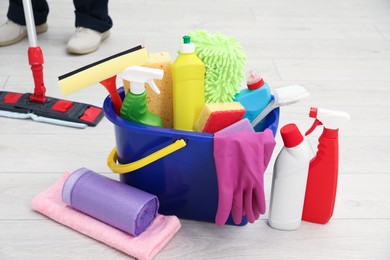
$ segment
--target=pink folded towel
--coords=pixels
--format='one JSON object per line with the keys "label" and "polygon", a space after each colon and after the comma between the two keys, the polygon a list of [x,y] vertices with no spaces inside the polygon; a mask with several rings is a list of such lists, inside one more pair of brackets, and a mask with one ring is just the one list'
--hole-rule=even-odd
{"label": "pink folded towel", "polygon": [[61,193],[63,185],[70,173],[66,172],[56,183],[43,192],[37,195],[32,201],[32,208],[37,211],[60,223],[94,239],[104,243],[112,247],[138,259],[152,259],[171,239],[181,227],[179,220],[176,216],[168,216],[158,215],[147,230],[137,237],[132,236],[124,232],[110,226],[102,222],[76,210],[66,205],[61,198]]}

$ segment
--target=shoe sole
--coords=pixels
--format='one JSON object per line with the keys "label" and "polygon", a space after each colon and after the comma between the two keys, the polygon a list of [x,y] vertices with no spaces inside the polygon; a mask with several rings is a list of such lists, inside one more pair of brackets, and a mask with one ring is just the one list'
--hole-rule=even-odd
{"label": "shoe sole", "polygon": [[82,50],[70,47],[67,47],[67,52],[70,54],[74,54],[81,55],[90,53],[95,51],[100,48],[101,43],[109,37],[110,33],[110,31],[107,31],[102,34],[102,38],[99,44],[88,49],[82,49]]}
{"label": "shoe sole", "polygon": [[26,38],[27,34],[27,33],[23,34],[20,34],[19,36],[8,41],[4,41],[0,43],[1,48],[2,47],[12,45],[19,42],[25,38]]}
{"label": "shoe sole", "polygon": [[[25,32],[21,34],[16,38],[12,39],[8,41],[2,42],[0,44],[1,47],[11,45],[21,41],[22,40],[28,36],[27,33],[27,29]],[[36,27],[36,33],[39,34],[47,32],[48,28],[48,26],[46,22],[45,24],[44,24],[37,26]]]}

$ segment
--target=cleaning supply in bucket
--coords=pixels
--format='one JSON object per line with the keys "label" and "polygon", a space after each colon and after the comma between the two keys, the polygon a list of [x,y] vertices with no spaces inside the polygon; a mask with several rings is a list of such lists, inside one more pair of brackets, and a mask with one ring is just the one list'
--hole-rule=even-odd
{"label": "cleaning supply in bucket", "polygon": [[149,111],[161,117],[161,119],[165,128],[173,128],[173,91],[171,67],[171,60],[170,56],[168,52],[161,52],[157,53],[150,53],[148,63],[144,66],[151,68],[160,69],[164,70],[164,75],[162,80],[157,80],[156,84],[159,89],[161,93],[158,95],[152,91],[148,91],[147,94],[148,105]]}
{"label": "cleaning supply in bucket", "polygon": [[[168,52],[159,52],[157,53],[149,53],[149,58],[148,63],[143,66],[145,67],[164,70],[164,75],[162,80],[155,81],[156,85],[160,91],[160,94],[158,94],[153,91],[147,91],[147,105],[150,112],[159,116],[161,119],[165,128],[173,128],[173,96],[171,68],[171,60],[170,56]],[[130,84],[127,80],[123,80],[123,85],[126,95],[130,88]]]}
{"label": "cleaning supply in bucket", "polygon": [[117,114],[119,115],[122,104],[122,99],[119,97],[115,80],[117,74],[123,71],[126,67],[135,65],[140,66],[145,65],[148,61],[148,51],[141,45],[130,49],[82,67],[58,77],[58,83],[63,95],[67,95],[93,84],[100,83],[106,88],[110,95]]}
{"label": "cleaning supply in bucket", "polygon": [[333,214],[337,190],[338,170],[339,157],[338,136],[338,129],[350,119],[350,115],[345,112],[312,107],[310,110],[309,116],[316,119],[311,128],[306,132],[306,136],[310,134],[318,125],[324,125],[323,131],[319,139],[318,149],[315,157],[310,162],[302,219],[306,221],[322,224],[328,223]]}
{"label": "cleaning supply in bucket", "polygon": [[204,64],[195,53],[195,47],[193,43],[191,43],[190,36],[187,35],[183,37],[183,43],[180,47],[180,52],[178,56],[172,64],[173,96],[174,128],[180,130],[194,131],[194,125],[205,103],[204,83],[205,71],[205,66]]}
{"label": "cleaning supply in bucket", "polygon": [[84,235],[83,238],[89,237],[131,256],[137,259],[153,259],[172,238],[177,233],[181,226],[179,219],[175,216],[168,216],[158,215],[147,229],[142,233],[136,237],[120,230],[83,213],[68,206],[62,201],[61,194],[65,182],[72,173],[65,172],[54,184],[34,197],[31,204],[34,210],[65,226],[78,232]]}
{"label": "cleaning supply in bucket", "polygon": [[203,61],[206,67],[205,82],[205,102],[209,103],[232,102],[235,95],[239,93],[241,84],[244,77],[244,71],[246,63],[246,56],[242,46],[234,37],[226,36],[220,33],[211,34],[204,30],[196,30],[189,33],[196,47],[195,50],[196,55]]}
{"label": "cleaning supply in bucket", "polygon": [[217,134],[231,133],[244,132],[255,132],[248,119],[247,118],[243,118],[237,122],[218,131]]}
{"label": "cleaning supply in bucket", "polygon": [[214,135],[214,156],[217,173],[218,185],[218,207],[215,219],[215,223],[219,226],[224,225],[231,211],[231,213],[235,224],[239,224],[242,219],[245,214],[249,222],[252,223],[260,217],[260,214],[264,214],[266,209],[264,190],[264,182],[263,175],[271,158],[275,143],[273,133],[269,128],[262,132],[245,132]]}
{"label": "cleaning supply in bucket", "polygon": [[203,108],[195,125],[195,131],[207,133],[214,133],[242,119],[245,113],[245,108],[238,102],[227,102],[223,103],[215,103],[205,104]]}
{"label": "cleaning supply in bucket", "polygon": [[163,127],[162,121],[160,117],[148,111],[145,83],[148,83],[151,88],[155,93],[159,94],[160,92],[153,79],[162,79],[164,74],[164,70],[143,67],[137,66],[132,66],[125,69],[122,73],[122,78],[126,81],[130,82],[130,90],[126,95],[124,99],[120,114],[121,117],[131,122],[139,123],[139,124],[155,126],[159,127]]}
{"label": "cleaning supply in bucket", "polygon": [[270,202],[268,221],[269,225],[275,229],[288,230],[293,230],[298,229],[301,223],[302,213],[306,187],[310,157],[308,144],[295,124],[288,124],[279,129],[284,143],[284,146],[277,157],[274,166]]}
{"label": "cleaning supply in bucket", "polygon": [[272,91],[273,98],[270,102],[264,109],[251,123],[254,128],[274,109],[278,107],[293,104],[309,96],[309,92],[302,86],[298,85],[292,85],[274,89]]}
{"label": "cleaning supply in bucket", "polygon": [[138,236],[148,228],[156,216],[159,208],[159,203],[156,196],[98,174],[86,168],[80,168],[72,173],[67,179],[64,184],[62,192],[62,198],[64,203],[84,213],[134,236]]}
{"label": "cleaning supply in bucket", "polygon": [[[239,102],[245,107],[246,111],[244,117],[249,119],[251,122],[265,109],[272,99],[270,89],[267,83],[265,83],[263,79],[254,71],[250,71],[247,77],[247,88],[240,91],[234,98],[234,100]],[[263,124],[255,124],[254,127],[256,131],[261,131],[265,128]]]}

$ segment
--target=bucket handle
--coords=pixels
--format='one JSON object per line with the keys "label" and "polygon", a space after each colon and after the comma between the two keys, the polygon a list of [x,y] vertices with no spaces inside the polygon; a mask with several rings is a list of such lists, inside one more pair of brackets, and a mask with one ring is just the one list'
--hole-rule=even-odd
{"label": "bucket handle", "polygon": [[153,162],[174,152],[186,146],[186,142],[182,139],[178,139],[173,143],[145,157],[133,162],[126,164],[118,164],[117,162],[118,158],[117,151],[116,147],[113,148],[109,155],[107,159],[107,164],[110,169],[115,173],[122,174],[137,170]]}

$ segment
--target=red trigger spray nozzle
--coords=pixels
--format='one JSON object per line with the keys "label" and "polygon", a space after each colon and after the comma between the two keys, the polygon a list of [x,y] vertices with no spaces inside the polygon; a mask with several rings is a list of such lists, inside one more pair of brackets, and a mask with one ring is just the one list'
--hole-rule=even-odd
{"label": "red trigger spray nozzle", "polygon": [[317,119],[316,119],[310,128],[306,131],[305,136],[306,136],[313,132],[317,126],[323,125],[322,124],[322,122]]}
{"label": "red trigger spray nozzle", "polygon": [[323,124],[322,123],[322,122],[317,119],[318,110],[319,109],[315,107],[311,107],[310,110],[309,117],[314,118],[315,118],[315,120],[311,127],[306,131],[305,136],[306,136],[313,132],[316,127]]}

